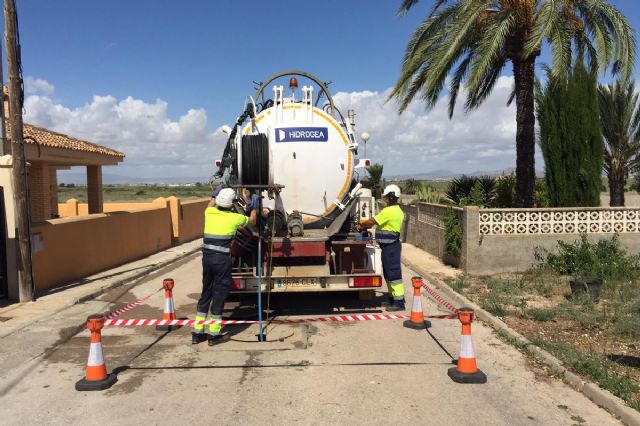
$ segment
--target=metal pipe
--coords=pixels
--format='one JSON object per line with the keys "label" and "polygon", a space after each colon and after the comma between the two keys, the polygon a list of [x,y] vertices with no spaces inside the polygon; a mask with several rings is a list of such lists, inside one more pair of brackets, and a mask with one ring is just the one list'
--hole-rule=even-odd
{"label": "metal pipe", "polygon": [[[259,341],[262,342],[264,341],[263,331],[262,314],[262,250],[262,242],[263,238],[261,232],[258,232],[258,265],[257,269],[258,279],[258,309],[259,331]],[[261,215],[258,215],[258,230],[260,231],[262,224]],[[262,211],[262,197],[263,196],[259,195],[259,211]]]}

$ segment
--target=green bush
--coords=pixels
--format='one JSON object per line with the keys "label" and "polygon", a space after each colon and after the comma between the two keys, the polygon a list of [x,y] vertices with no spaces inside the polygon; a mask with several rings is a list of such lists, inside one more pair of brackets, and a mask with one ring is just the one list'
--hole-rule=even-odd
{"label": "green bush", "polygon": [[484,207],[487,205],[488,201],[485,195],[482,185],[480,181],[476,181],[471,190],[468,196],[463,198],[460,202],[461,205],[466,206],[473,206]]}
{"label": "green bush", "polygon": [[557,252],[553,253],[542,249],[538,254],[539,258],[543,260],[545,265],[561,275],[596,277],[602,278],[606,281],[610,280],[631,279],[640,276],[640,257],[636,255],[628,255],[625,249],[621,247],[617,235],[610,239],[603,239],[594,244],[589,241],[586,234],[581,234],[579,239],[572,243],[557,241]]}
{"label": "green bush", "polygon": [[516,180],[513,174],[506,176],[502,176],[496,180],[495,197],[493,203],[493,207],[500,208],[512,208],[515,206],[516,198]]}
{"label": "green bush", "polygon": [[447,210],[443,219],[445,227],[445,252],[456,257],[460,257],[461,253],[462,245],[463,230],[458,215],[450,206]]}
{"label": "green bush", "polygon": [[536,207],[541,208],[545,208],[550,207],[550,203],[549,194],[546,182],[544,179],[536,179],[535,186],[535,201]]}

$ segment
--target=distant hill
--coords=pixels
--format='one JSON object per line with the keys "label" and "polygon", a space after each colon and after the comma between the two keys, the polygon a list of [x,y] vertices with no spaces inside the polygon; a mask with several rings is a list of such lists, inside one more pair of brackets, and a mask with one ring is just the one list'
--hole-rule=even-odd
{"label": "distant hill", "polygon": [[[504,175],[506,176],[511,174],[515,175],[515,168],[506,168],[506,169],[487,171],[477,171],[470,173],[459,173],[446,170],[437,170],[429,172],[415,173],[390,176],[384,176],[388,180],[404,180],[412,178],[418,180],[448,180],[456,178],[464,174],[468,176],[491,176],[496,177]],[[544,171],[536,171],[536,176],[540,178],[544,177]]]}

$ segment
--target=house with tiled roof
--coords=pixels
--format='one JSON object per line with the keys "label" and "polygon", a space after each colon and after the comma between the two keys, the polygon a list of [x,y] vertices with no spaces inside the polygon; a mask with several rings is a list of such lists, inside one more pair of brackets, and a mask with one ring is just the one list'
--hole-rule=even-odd
{"label": "house with tiled roof", "polygon": [[29,164],[28,169],[31,213],[32,223],[58,217],[57,171],[77,166],[86,166],[87,178],[87,190],[89,209],[89,213],[103,213],[102,167],[118,164],[124,160],[125,155],[121,152],[83,140],[28,124],[24,124],[25,150],[26,159]]}
{"label": "house with tiled roof", "polygon": [[[79,166],[85,167],[87,176],[88,214],[104,212],[102,177],[102,166],[115,166],[124,160],[125,155],[121,152],[70,136],[25,123],[23,128],[25,156],[27,164],[27,169],[30,215],[33,229],[52,224],[50,220],[59,217],[58,190],[57,171]],[[0,244],[0,299],[9,297],[18,299],[18,272],[15,211],[13,197],[12,159],[10,155],[0,156],[0,232],[4,226],[5,244]],[[41,232],[34,232],[32,236],[32,250],[35,259],[42,248]],[[7,139],[10,139],[11,131],[5,119]],[[5,111],[8,111],[7,95],[5,91]]]}
{"label": "house with tiled roof", "polygon": [[[24,122],[23,131],[25,146],[25,155],[28,166],[28,179],[31,221],[35,223],[58,217],[58,192],[57,171],[79,166],[86,167],[87,179],[88,213],[103,213],[102,166],[116,165],[124,160],[125,154],[121,152],[90,142],[29,124]],[[4,91],[4,110],[9,112],[8,97],[8,92],[5,86]],[[9,120],[5,120],[7,140],[10,134]]]}

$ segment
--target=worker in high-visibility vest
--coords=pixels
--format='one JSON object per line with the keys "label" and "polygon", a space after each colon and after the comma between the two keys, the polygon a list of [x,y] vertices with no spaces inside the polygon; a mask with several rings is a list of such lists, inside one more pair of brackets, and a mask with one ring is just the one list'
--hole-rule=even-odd
{"label": "worker in high-visibility vest", "polygon": [[376,226],[375,237],[382,250],[381,256],[382,260],[383,273],[388,289],[390,295],[387,307],[387,311],[402,311],[406,309],[405,305],[404,288],[402,279],[401,258],[401,247],[400,234],[404,219],[404,213],[398,204],[398,200],[400,196],[400,188],[396,185],[391,184],[385,188],[382,195],[386,205],[375,217],[355,226],[358,232]]}
{"label": "worker in high-visibility vest", "polygon": [[[223,308],[232,286],[232,275],[231,244],[237,229],[248,225],[255,226],[258,204],[258,197],[254,195],[251,201],[251,211],[249,217],[232,211],[236,195],[235,191],[231,188],[217,189],[205,211],[204,239],[202,263],[203,271],[203,286],[202,293],[197,305],[196,321],[211,320],[221,320]],[[204,324],[196,324],[192,333],[192,343],[197,344],[207,340],[209,345],[212,346],[225,340],[221,333],[222,325],[214,323],[210,324],[206,332]]]}

